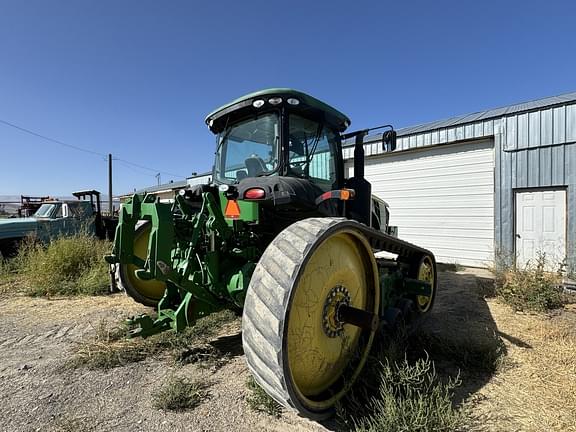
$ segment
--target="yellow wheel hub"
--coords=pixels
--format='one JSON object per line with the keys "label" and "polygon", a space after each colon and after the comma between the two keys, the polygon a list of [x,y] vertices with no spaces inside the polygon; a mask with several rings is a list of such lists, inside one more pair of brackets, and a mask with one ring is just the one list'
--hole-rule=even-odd
{"label": "yellow wheel hub", "polygon": [[[135,272],[139,267],[128,263],[125,275],[132,287],[140,294],[145,297],[156,300],[161,300],[166,288],[165,283],[154,279],[150,280],[141,280],[136,277]],[[147,256],[149,236],[151,228],[149,226],[134,238],[134,255],[143,260],[146,260]]]}
{"label": "yellow wheel hub", "polygon": [[374,260],[371,255],[371,250],[363,237],[353,231],[340,231],[323,241],[312,254],[302,270],[294,292],[289,311],[287,332],[286,336],[288,359],[292,381],[299,396],[307,405],[314,409],[322,409],[332,406],[348,389],[349,385],[360,371],[370,348],[374,334],[351,325],[345,325],[338,320],[337,313],[338,306],[343,303],[353,307],[374,313],[378,312],[379,290],[375,289],[377,285]]}
{"label": "yellow wheel hub", "polygon": [[426,312],[430,309],[434,295],[435,288],[435,269],[432,261],[429,256],[425,256],[421,261],[420,266],[418,272],[418,279],[424,281],[429,282],[431,286],[431,291],[430,296],[417,296],[417,306],[420,312]]}

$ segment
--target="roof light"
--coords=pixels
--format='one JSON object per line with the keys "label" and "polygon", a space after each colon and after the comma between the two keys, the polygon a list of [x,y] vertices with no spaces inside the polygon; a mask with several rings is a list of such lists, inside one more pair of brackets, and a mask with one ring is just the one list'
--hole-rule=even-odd
{"label": "roof light", "polygon": [[229,187],[229,185],[225,184],[220,184],[218,187],[218,188],[220,192],[224,192],[228,191]]}
{"label": "roof light", "polygon": [[254,108],[258,108],[262,107],[265,103],[265,101],[261,99],[257,99],[259,100],[254,100],[252,104]]}
{"label": "roof light", "polygon": [[294,98],[288,98],[287,101],[287,103],[291,105],[296,106],[300,104],[300,101],[298,99]]}
{"label": "roof light", "polygon": [[278,104],[282,103],[282,98],[280,97],[273,97],[268,100],[269,103],[273,105],[280,105]]}
{"label": "roof light", "polygon": [[247,190],[244,194],[244,199],[251,200],[256,200],[265,198],[266,195],[264,189],[260,188],[252,188]]}

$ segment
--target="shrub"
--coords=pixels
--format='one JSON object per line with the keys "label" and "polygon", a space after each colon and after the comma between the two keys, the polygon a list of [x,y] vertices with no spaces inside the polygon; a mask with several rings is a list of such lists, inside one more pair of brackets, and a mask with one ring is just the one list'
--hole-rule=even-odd
{"label": "shrub", "polygon": [[158,409],[180,411],[194,408],[202,402],[208,395],[206,390],[207,384],[196,381],[192,381],[186,378],[178,377],[170,377],[166,383],[159,389],[153,393],[153,406]]}
{"label": "shrub", "polygon": [[30,295],[93,295],[104,294],[108,292],[109,278],[108,266],[102,257],[112,248],[109,242],[100,240],[88,234],[79,234],[72,237],[62,237],[54,240],[46,246],[37,243],[25,242],[20,249],[19,254],[14,258],[17,271],[26,285]]}
{"label": "shrub", "polygon": [[[396,334],[387,339],[377,343],[367,361],[363,371],[358,380],[337,406],[338,421],[344,429],[360,432],[371,431],[450,431],[463,430],[467,423],[467,414],[466,410],[453,404],[454,392],[460,385],[460,373],[455,373],[454,368],[450,366],[450,372],[439,375],[434,362],[427,352],[433,347],[425,337],[415,339],[400,327]],[[443,355],[439,360],[445,363]]]}
{"label": "shrub", "polygon": [[548,271],[549,265],[545,253],[539,253],[536,259],[533,263],[529,262],[523,267],[511,267],[501,270],[496,276],[496,295],[515,310],[520,311],[526,310],[531,311],[542,312],[561,307],[564,305],[566,300],[561,287],[562,276],[561,272],[562,268],[557,272]]}
{"label": "shrub", "polygon": [[380,363],[380,374],[378,394],[370,400],[367,408],[371,413],[367,416],[354,421],[356,431],[376,432],[395,431],[451,431],[456,430],[463,424],[463,412],[453,407],[451,399],[453,390],[459,386],[460,382],[458,378],[450,379],[443,383],[438,377],[433,363],[428,359],[419,359],[412,365],[406,360],[399,363],[386,360]]}

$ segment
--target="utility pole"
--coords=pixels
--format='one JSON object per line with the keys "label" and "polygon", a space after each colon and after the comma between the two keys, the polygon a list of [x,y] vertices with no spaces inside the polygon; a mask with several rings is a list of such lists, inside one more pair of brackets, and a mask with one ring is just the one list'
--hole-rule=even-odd
{"label": "utility pole", "polygon": [[157,184],[160,185],[161,183],[161,175],[162,174],[158,173],[154,176],[157,178]]}
{"label": "utility pole", "polygon": [[108,154],[108,186],[109,204],[109,208],[110,216],[114,215],[113,214],[113,199],[112,195],[113,191],[112,186],[112,154]]}

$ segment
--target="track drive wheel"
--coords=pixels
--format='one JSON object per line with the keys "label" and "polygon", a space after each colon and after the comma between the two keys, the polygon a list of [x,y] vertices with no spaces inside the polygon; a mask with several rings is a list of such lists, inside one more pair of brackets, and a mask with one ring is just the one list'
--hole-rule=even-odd
{"label": "track drive wheel", "polygon": [[[163,296],[166,288],[165,283],[154,279],[147,281],[141,280],[136,277],[135,271],[139,268],[132,264],[118,264],[116,272],[117,284],[125,293],[136,301],[146,306],[155,307]],[[148,243],[151,227],[150,223],[144,223],[136,229],[134,237],[134,254],[143,260],[147,258]]]}
{"label": "track drive wheel", "polygon": [[369,314],[378,314],[380,294],[376,262],[368,242],[357,228],[359,223],[339,218],[311,218],[294,223],[279,234],[264,252],[254,272],[248,289],[243,311],[243,345],[249,367],[259,385],[272,397],[284,406],[297,411],[302,415],[317,420],[326,418],[333,414],[335,403],[348,391],[364,365],[374,338],[374,330],[357,327],[341,321],[339,310],[341,305],[363,310]]}
{"label": "track drive wheel", "polygon": [[437,281],[436,264],[434,258],[429,255],[424,255],[419,261],[415,276],[418,280],[422,280],[431,283],[431,296],[417,296],[414,298],[415,308],[419,314],[424,314],[430,311],[433,305],[435,299],[437,288]]}

